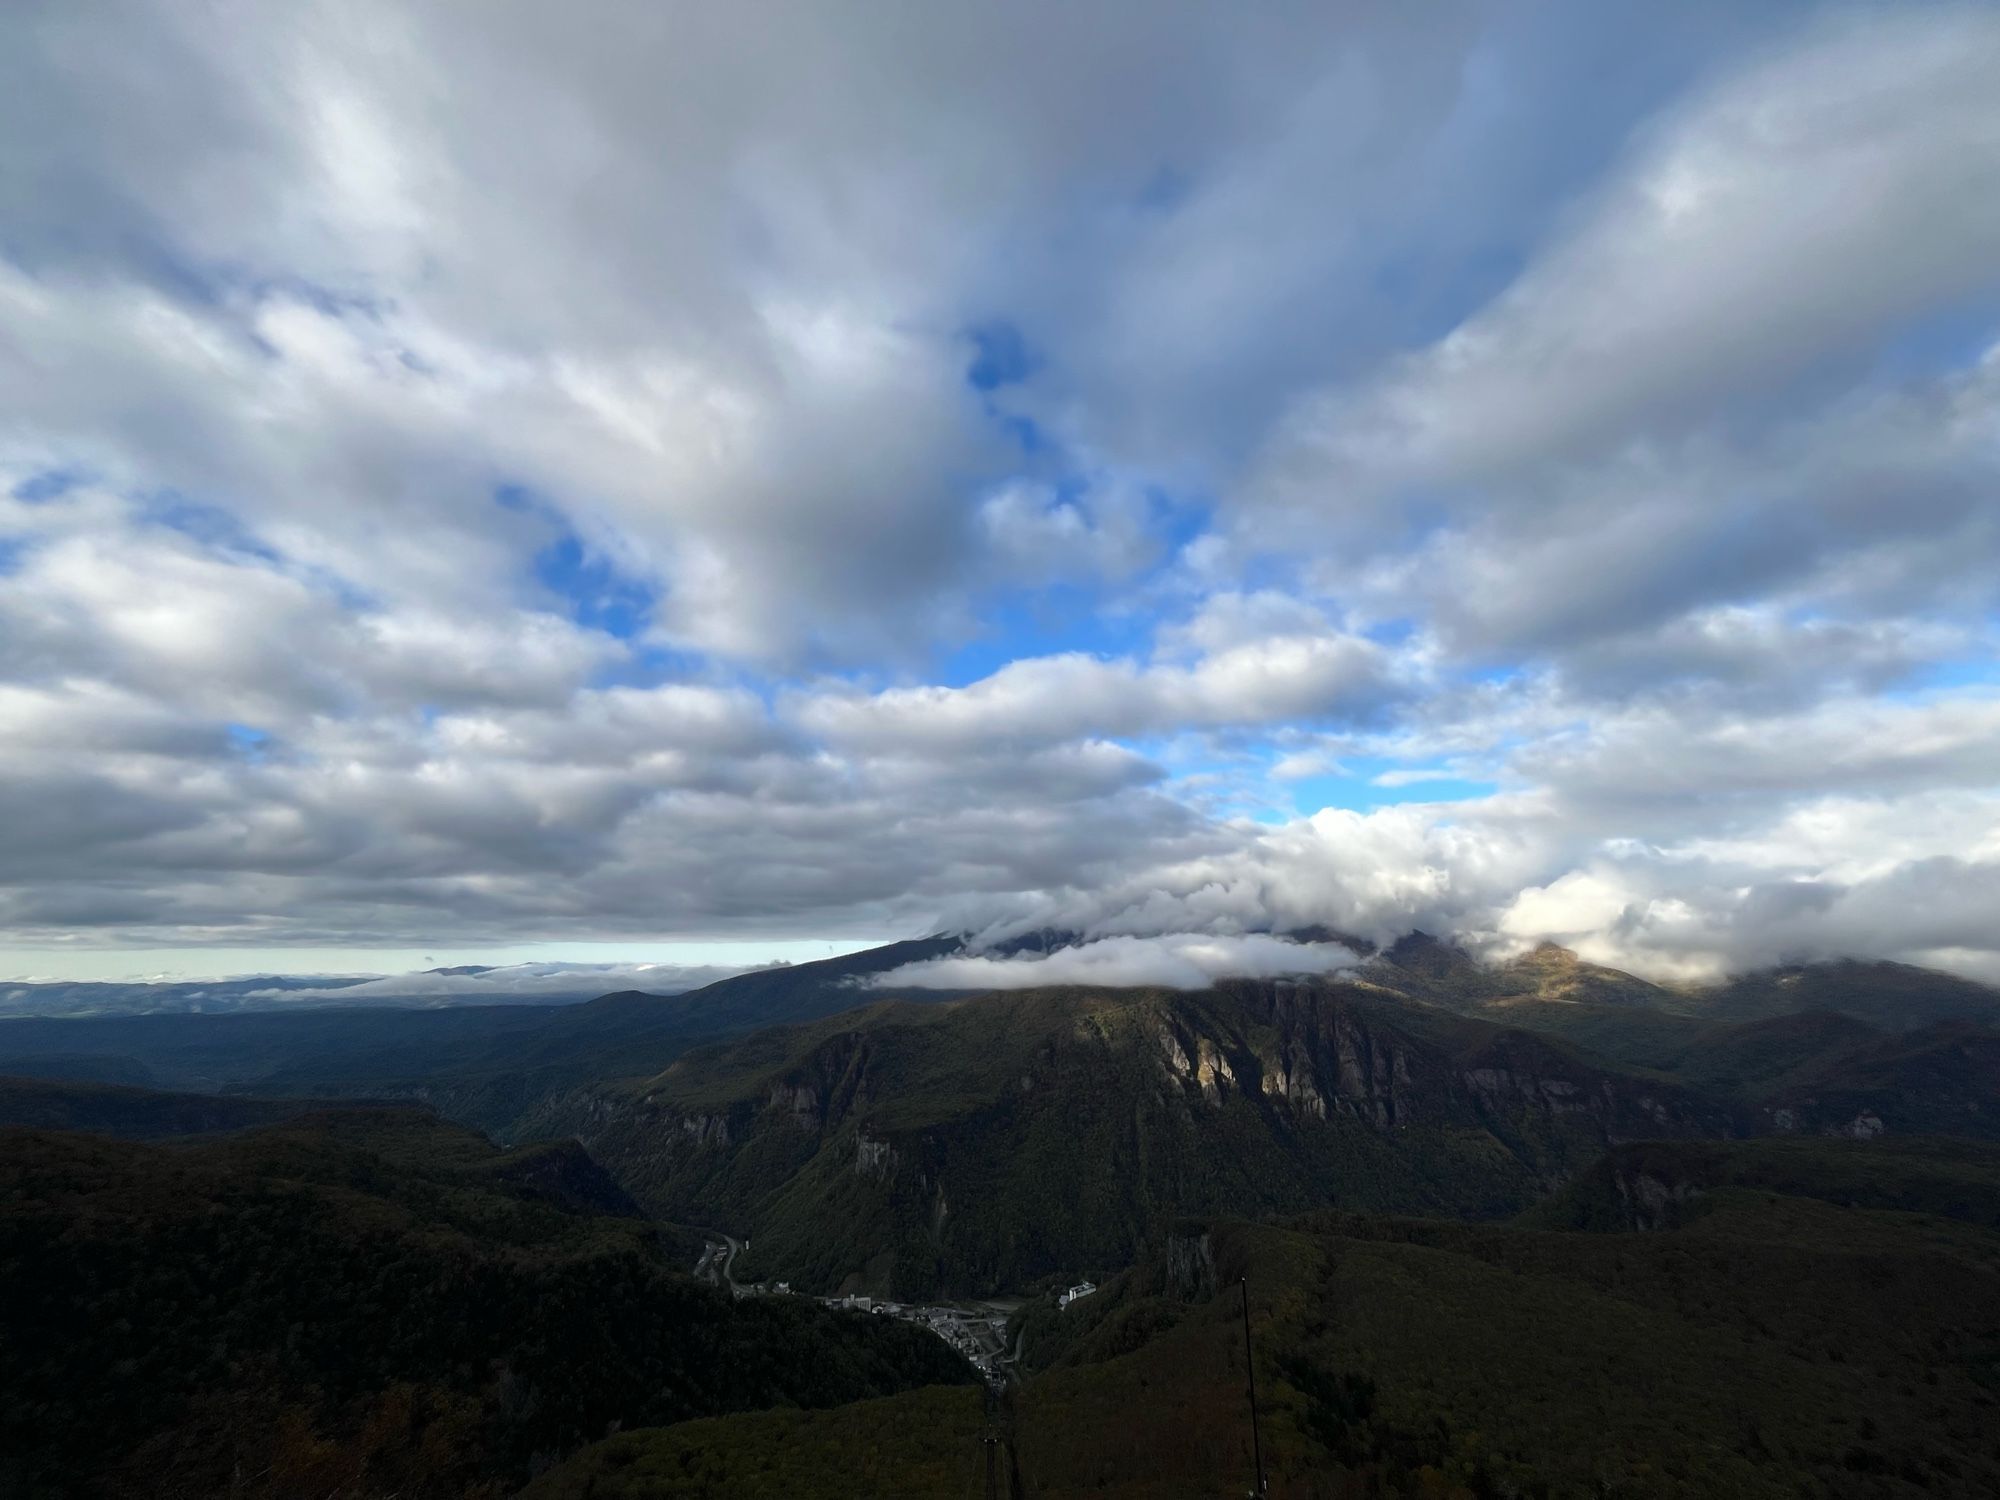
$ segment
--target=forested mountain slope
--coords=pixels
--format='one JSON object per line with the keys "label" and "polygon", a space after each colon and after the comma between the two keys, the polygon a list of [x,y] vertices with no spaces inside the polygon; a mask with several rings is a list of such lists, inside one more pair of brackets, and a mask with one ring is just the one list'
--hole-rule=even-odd
{"label": "forested mountain slope", "polygon": [[146,1140],[231,1132],[292,1119],[304,1114],[365,1107],[365,1103],[303,1099],[264,1099],[161,1091],[148,1088],[60,1080],[0,1076],[0,1127],[84,1131],[137,1140]]}
{"label": "forested mountain slope", "polygon": [[890,1001],[805,1026],[775,1029],[692,1052],[652,1079],[561,1094],[527,1122],[540,1134],[576,1134],[652,1212],[722,1224],[754,1239],[746,1270],[817,1287],[855,1286],[903,1295],[1005,1288],[1054,1272],[1116,1270],[1176,1213],[1287,1213],[1327,1205],[1484,1217],[1511,1214],[1540,1198],[1616,1140],[1665,1136],[1727,1137],[1739,1128],[1730,1108],[1657,1076],[1617,1072],[1536,1035],[1405,1004],[1339,985],[1231,982],[1204,992],[1064,988],[991,994],[922,1006]]}
{"label": "forested mountain slope", "polygon": [[[1218,1221],[1182,1226],[1136,1268],[1064,1312],[1039,1300],[1019,1320],[1034,1374],[994,1413],[975,1394],[927,1391],[818,1414],[765,1413],[620,1435],[589,1449],[531,1486],[528,1500],[715,1500],[742,1495],[845,1496],[930,1496],[980,1493],[987,1435],[997,1437],[1002,1494],[1141,1497],[1247,1493],[1253,1474],[1237,1278],[1247,1276],[1265,1464],[1273,1496],[1629,1496],[1649,1500],[1987,1496],[2000,1487],[2000,1240],[1989,1213],[2000,1185],[2000,1156],[1992,1145],[1788,1141],[1654,1146],[1654,1155],[1695,1157],[1703,1208],[1674,1229],[1647,1233],[1605,1222],[1600,1233],[1322,1213],[1277,1226]],[[1858,1183],[1876,1184],[1877,1199],[1849,1202]]]}

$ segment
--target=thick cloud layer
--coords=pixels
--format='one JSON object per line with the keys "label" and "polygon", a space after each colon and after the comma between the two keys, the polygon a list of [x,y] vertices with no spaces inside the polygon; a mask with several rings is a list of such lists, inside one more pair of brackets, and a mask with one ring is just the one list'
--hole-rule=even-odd
{"label": "thick cloud layer", "polygon": [[877,987],[988,990],[1067,985],[1201,989],[1224,977],[1257,978],[1330,974],[1359,964],[1356,954],[1338,944],[1303,944],[1267,935],[1220,936],[1174,933],[1148,937],[1110,936],[1045,952],[999,956],[977,953],[920,961],[878,975]]}
{"label": "thick cloud layer", "polygon": [[246,972],[282,969],[286,949],[1018,931],[1045,923],[1136,942],[1097,951],[1185,977],[1202,942],[1254,967],[1264,932],[1317,924],[1378,939],[1421,925],[1500,952],[1550,936],[1602,960],[1669,975],[1852,952],[2000,970],[2000,213],[2000,19],[1991,8],[1778,5],[1264,8],[1252,17],[1195,4],[690,8],[320,4],[228,9],[133,3],[10,7],[0,19],[0,939],[0,973],[58,973],[77,948],[238,947]]}

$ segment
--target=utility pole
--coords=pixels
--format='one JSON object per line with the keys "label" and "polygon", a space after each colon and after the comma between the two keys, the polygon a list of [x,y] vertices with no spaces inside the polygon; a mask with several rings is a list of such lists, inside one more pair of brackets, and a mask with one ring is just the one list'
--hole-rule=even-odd
{"label": "utility pole", "polygon": [[1254,1359],[1251,1340],[1246,1276],[1238,1278],[1242,1298],[1241,1305],[1246,1357],[1246,1374],[1253,1442],[1253,1456],[1255,1467],[1255,1487],[1251,1494],[1255,1497],[1264,1496],[1267,1492],[1262,1462],[1254,1372]]}

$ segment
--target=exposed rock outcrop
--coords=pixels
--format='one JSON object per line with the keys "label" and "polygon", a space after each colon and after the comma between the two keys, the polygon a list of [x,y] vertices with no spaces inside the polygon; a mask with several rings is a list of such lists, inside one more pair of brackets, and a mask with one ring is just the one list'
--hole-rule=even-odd
{"label": "exposed rock outcrop", "polygon": [[1623,1202],[1630,1227],[1644,1231],[1657,1231],[1678,1227],[1684,1217],[1687,1206],[1702,1196],[1702,1190],[1684,1179],[1673,1179],[1647,1171],[1619,1171],[1613,1178],[1615,1188]]}
{"label": "exposed rock outcrop", "polygon": [[1166,1243],[1165,1262],[1167,1287],[1170,1295],[1189,1301],[1206,1300],[1215,1294],[1218,1285],[1211,1236],[1205,1231],[1170,1235]]}
{"label": "exposed rock outcrop", "polygon": [[898,1155],[891,1143],[885,1140],[872,1139],[864,1133],[857,1136],[854,1171],[858,1174],[885,1180],[894,1174],[899,1161]]}

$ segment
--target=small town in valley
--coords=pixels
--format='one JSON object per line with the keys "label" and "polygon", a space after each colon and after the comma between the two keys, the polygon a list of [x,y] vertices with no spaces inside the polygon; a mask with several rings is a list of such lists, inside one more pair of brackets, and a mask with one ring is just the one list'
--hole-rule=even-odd
{"label": "small town in valley", "polygon": [[[993,1299],[937,1304],[904,1303],[857,1294],[821,1296],[814,1299],[831,1308],[868,1313],[918,1324],[952,1345],[990,1384],[1006,1383],[1021,1349],[1007,1347],[1006,1332],[1009,1319],[1021,1305],[1021,1299]],[[788,1281],[739,1283],[730,1272],[736,1255],[750,1244],[727,1236],[707,1243],[694,1268],[695,1277],[729,1289],[736,1298],[796,1294]],[[1063,1294],[1060,1304],[1066,1307],[1075,1297],[1096,1289],[1087,1281]]]}

